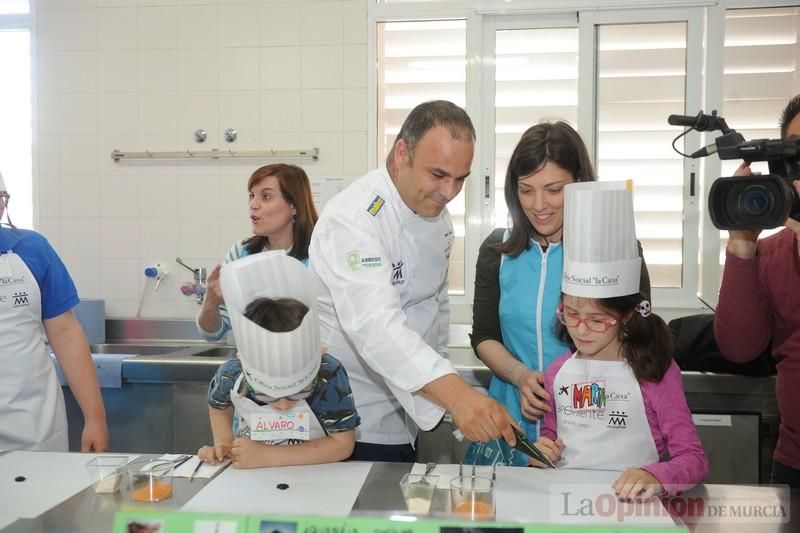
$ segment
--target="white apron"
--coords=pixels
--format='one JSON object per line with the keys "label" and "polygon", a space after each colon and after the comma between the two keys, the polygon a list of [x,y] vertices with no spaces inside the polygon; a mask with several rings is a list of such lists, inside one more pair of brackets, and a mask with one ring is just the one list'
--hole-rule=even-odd
{"label": "white apron", "polygon": [[61,387],[44,341],[41,310],[41,295],[39,287],[31,271],[18,255],[10,251],[0,255],[0,363],[2,370],[0,381],[0,448],[11,449],[28,449],[48,451],[68,451],[68,436],[65,404]]}
{"label": "white apron", "polygon": [[[271,445],[291,445],[324,437],[326,434],[316,416],[310,408],[305,400],[298,401],[292,409],[284,411],[277,410],[268,405],[261,405],[239,393],[244,374],[240,374],[231,391],[231,401],[235,408],[238,425],[235,437],[244,437],[264,442]],[[275,434],[277,438],[259,438],[258,429],[251,428],[251,421],[255,417],[263,421],[266,425],[283,423],[282,428],[263,432]],[[303,420],[309,421],[305,424]]]}
{"label": "white apron", "polygon": [[553,391],[556,397],[557,433],[565,445],[559,467],[582,469],[621,470],[631,467],[638,467],[658,462],[659,456],[649,427],[640,386],[628,364],[623,361],[597,361],[589,359],[577,359],[574,353],[559,370],[554,380]]}

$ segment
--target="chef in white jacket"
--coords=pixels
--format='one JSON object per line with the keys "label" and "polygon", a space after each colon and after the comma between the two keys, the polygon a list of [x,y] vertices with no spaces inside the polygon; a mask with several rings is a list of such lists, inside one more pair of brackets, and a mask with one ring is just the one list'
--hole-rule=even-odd
{"label": "chef in white jacket", "polygon": [[[81,451],[105,451],[108,446],[108,434],[103,403],[94,366],[84,332],[71,310],[79,301],[75,287],[63,263],[43,236],[33,231],[14,228],[10,223],[0,226],[0,369],[0,449],[27,449],[53,451],[68,451],[67,421],[63,394],[44,339],[46,334],[84,416]],[[7,208],[9,195],[0,175],[0,220]]]}
{"label": "chef in white jacket", "polygon": [[431,430],[446,411],[450,411],[457,426],[468,439],[485,441],[502,436],[513,445],[512,420],[503,406],[477,391],[457,375],[447,356],[449,322],[448,261],[454,240],[453,225],[445,205],[457,195],[470,171],[475,141],[474,127],[465,111],[451,102],[435,101],[419,104],[405,120],[386,162],[386,167],[368,173],[328,202],[314,230],[309,251],[310,266],[328,289],[318,304],[323,346],[346,366],[361,424],[356,435],[356,447],[351,459],[378,461],[415,461],[414,444],[418,429]]}

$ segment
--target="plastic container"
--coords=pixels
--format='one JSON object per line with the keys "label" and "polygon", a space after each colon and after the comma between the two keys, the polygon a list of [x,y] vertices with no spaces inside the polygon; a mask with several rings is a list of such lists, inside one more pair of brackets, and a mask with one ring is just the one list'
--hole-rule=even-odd
{"label": "plastic container", "polygon": [[157,459],[134,464],[129,468],[128,473],[131,497],[134,501],[145,502],[155,502],[165,500],[172,496],[173,486],[172,474],[175,462]]}
{"label": "plastic container", "polygon": [[93,486],[96,493],[114,493],[119,491],[125,475],[125,466],[128,462],[129,458],[126,456],[119,456],[107,455],[105,456],[98,456],[87,462],[86,467],[92,480]]}
{"label": "plastic container", "polygon": [[405,500],[407,509],[410,513],[420,515],[427,515],[430,511],[431,505],[439,479],[438,475],[427,475],[406,473],[402,478],[400,482],[401,489]]}
{"label": "plastic container", "polygon": [[450,484],[451,512],[459,518],[478,521],[483,520],[493,520],[495,515],[494,481],[490,478],[475,476],[460,476],[452,479]]}

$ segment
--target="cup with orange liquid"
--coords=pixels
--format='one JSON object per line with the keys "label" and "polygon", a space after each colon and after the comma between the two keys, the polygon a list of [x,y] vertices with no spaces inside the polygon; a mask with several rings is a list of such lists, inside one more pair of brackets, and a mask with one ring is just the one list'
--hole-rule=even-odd
{"label": "cup with orange liquid", "polygon": [[173,487],[172,474],[175,462],[155,459],[132,465],[128,476],[130,487],[131,497],[134,501],[145,502],[155,502],[167,499],[172,496]]}
{"label": "cup with orange liquid", "polygon": [[465,475],[452,478],[450,486],[451,512],[458,518],[479,521],[493,520],[495,515],[494,481],[487,477]]}

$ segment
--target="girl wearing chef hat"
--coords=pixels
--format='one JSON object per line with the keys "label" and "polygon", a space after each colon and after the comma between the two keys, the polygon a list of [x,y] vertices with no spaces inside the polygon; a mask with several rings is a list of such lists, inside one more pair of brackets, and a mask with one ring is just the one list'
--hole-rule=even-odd
{"label": "girl wearing chef hat", "polygon": [[352,452],[355,440],[355,429],[360,423],[344,367],[335,358],[321,351],[317,310],[317,283],[314,275],[301,262],[280,250],[257,254],[224,265],[221,270],[220,281],[239,350],[239,358],[226,361],[216,373],[209,387],[209,409],[214,445],[202,447],[198,452],[200,459],[212,464],[229,456],[237,469],[323,463],[346,459]]}
{"label": "girl wearing chef hat", "polygon": [[640,263],[634,225],[631,182],[572,183],[565,187],[563,296],[557,314],[571,349],[551,364],[546,371],[545,387],[550,395],[551,411],[544,415],[541,436],[537,444],[558,467],[623,471],[612,486],[620,498],[645,500],[657,495],[682,492],[702,481],[708,471],[708,463],[694,426],[684,393],[679,369],[673,360],[671,335],[664,321],[652,312],[651,306],[639,290]]}

